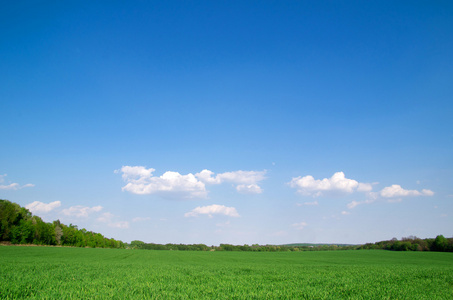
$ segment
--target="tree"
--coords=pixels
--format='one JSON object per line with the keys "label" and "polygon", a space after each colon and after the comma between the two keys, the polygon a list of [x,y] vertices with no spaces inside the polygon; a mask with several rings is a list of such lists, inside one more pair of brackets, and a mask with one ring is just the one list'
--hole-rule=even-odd
{"label": "tree", "polygon": [[438,235],[435,239],[432,245],[433,251],[438,251],[442,252],[447,251],[448,245],[448,240],[442,235]]}
{"label": "tree", "polygon": [[132,248],[136,248],[139,249],[143,247],[145,243],[143,241],[135,240],[133,241],[131,241],[131,246]]}

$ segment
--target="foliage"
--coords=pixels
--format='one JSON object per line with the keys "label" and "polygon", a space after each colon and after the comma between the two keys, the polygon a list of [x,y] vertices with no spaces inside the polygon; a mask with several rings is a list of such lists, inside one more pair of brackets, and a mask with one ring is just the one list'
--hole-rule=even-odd
{"label": "foliage", "polygon": [[453,252],[453,238],[446,238],[442,235],[438,235],[435,239],[421,239],[415,236],[405,237],[400,240],[393,238],[392,240],[376,242],[375,244],[370,243],[362,245],[357,249],[380,249],[398,251],[426,251],[449,252]]}
{"label": "foliage", "polygon": [[310,299],[453,299],[451,284],[453,280],[453,257],[448,253],[424,252],[354,251],[274,252],[198,251],[140,251],[128,249],[101,249],[38,247],[22,247],[2,246],[0,250],[0,296],[6,299],[28,298],[35,299]]}
{"label": "foliage", "polygon": [[14,244],[58,245],[68,246],[89,247],[116,248],[124,248],[124,243],[113,239],[109,239],[100,234],[83,229],[79,230],[76,226],[71,224],[67,226],[63,224],[58,220],[51,223],[46,223],[39,216],[34,216],[25,208],[21,207],[17,204],[9,201],[0,199],[0,241],[9,241]]}

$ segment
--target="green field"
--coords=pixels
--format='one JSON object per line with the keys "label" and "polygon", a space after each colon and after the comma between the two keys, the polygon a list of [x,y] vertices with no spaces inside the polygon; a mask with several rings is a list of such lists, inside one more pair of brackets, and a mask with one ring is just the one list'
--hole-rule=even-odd
{"label": "green field", "polygon": [[5,299],[30,298],[62,299],[66,298],[105,299],[109,298],[120,299],[130,298],[163,299],[350,299],[453,299],[453,253],[419,252],[397,252],[373,250],[305,252],[222,252],[156,251],[139,250],[0,246],[0,298]]}

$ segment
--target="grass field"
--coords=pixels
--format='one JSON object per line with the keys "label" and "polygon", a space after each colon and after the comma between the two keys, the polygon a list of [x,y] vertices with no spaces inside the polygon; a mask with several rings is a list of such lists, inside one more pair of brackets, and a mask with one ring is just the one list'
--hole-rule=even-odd
{"label": "grass field", "polygon": [[5,299],[30,298],[64,299],[71,298],[98,299],[125,299],[130,298],[143,299],[350,299],[453,299],[453,253],[417,252],[394,252],[378,250],[308,252],[275,252],[269,253],[257,252],[210,252],[164,251],[43,247],[26,247],[0,246],[0,298]]}

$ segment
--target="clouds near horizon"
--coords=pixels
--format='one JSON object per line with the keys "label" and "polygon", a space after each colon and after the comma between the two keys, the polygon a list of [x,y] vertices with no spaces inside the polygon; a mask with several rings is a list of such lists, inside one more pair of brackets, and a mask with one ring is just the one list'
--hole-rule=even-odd
{"label": "clouds near horizon", "polygon": [[47,213],[61,206],[61,202],[59,201],[57,201],[51,202],[47,204],[39,201],[35,201],[25,206],[28,210],[34,214],[43,213]]}
{"label": "clouds near horizon", "polygon": [[77,206],[72,206],[68,209],[64,209],[61,211],[64,215],[68,216],[83,217],[88,217],[90,213],[99,212],[104,208],[101,206],[97,206],[91,207],[79,205],[75,205]]}
{"label": "clouds near horizon", "polygon": [[[17,183],[10,183],[8,184],[0,184],[0,190],[16,190],[29,187],[33,187],[36,185],[30,183],[23,185],[21,185]],[[0,175],[0,183],[4,183],[5,181],[5,177],[8,175],[6,174],[2,174],[4,175]]]}
{"label": "clouds near horizon", "polygon": [[184,217],[197,217],[200,215],[208,215],[210,218],[214,215],[221,215],[233,217],[238,217],[240,216],[237,211],[236,208],[232,207],[227,207],[223,205],[222,205],[213,204],[213,205],[200,207],[196,207],[196,208],[189,212],[185,213]]}

